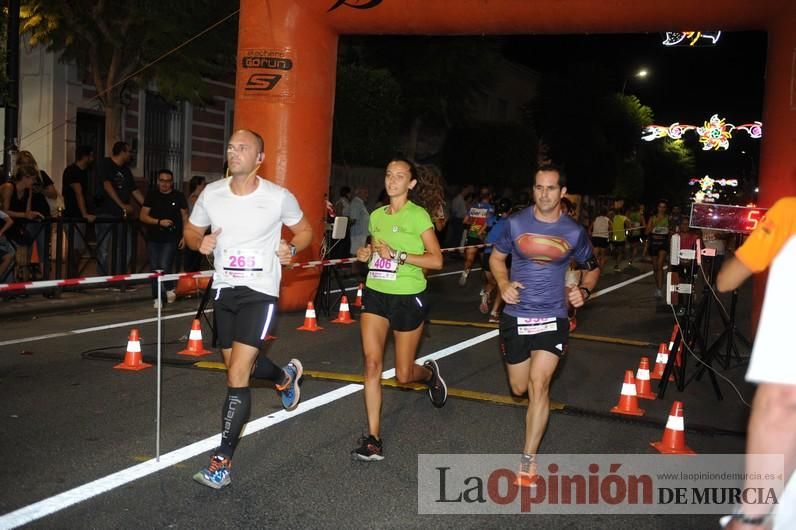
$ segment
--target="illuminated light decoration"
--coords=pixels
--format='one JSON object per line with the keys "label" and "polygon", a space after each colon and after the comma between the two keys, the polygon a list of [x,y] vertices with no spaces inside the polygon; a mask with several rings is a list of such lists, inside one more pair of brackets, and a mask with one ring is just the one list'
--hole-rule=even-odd
{"label": "illuminated light decoration", "polygon": [[736,187],[738,186],[738,179],[713,179],[706,175],[703,179],[691,178],[688,185],[694,185],[699,184],[702,189],[707,189],[712,188],[713,185],[717,184],[723,187],[725,186]]}
{"label": "illuminated light decoration", "polygon": [[643,130],[641,138],[646,141],[651,141],[661,138],[668,137],[679,141],[687,131],[694,130],[700,135],[699,141],[703,144],[702,151],[728,149],[733,130],[741,130],[747,133],[752,138],[758,139],[762,137],[763,123],[758,121],[737,126],[726,122],[724,118],[719,118],[718,114],[714,114],[702,127],[675,122],[669,126],[653,125],[648,126]]}
{"label": "illuminated light decoration", "polygon": [[700,136],[699,140],[703,145],[703,150],[709,150],[728,149],[729,145],[729,139],[732,138],[732,131],[735,127],[731,124],[726,123],[725,119],[719,117],[715,113],[709,120],[705,122],[703,127],[697,127],[696,130]]}
{"label": "illuminated light decoration", "polygon": [[645,129],[646,135],[641,138],[647,141],[651,141],[659,138],[668,137],[676,140],[681,138],[684,133],[690,130],[696,129],[696,126],[686,125],[682,125],[676,122],[667,127],[663,126],[653,125],[649,126]]}
{"label": "illuminated light decoration", "polygon": [[755,123],[748,124],[744,124],[736,127],[736,129],[745,131],[749,134],[751,138],[755,138],[758,139],[762,137],[762,122],[758,121],[753,122]]}
{"label": "illuminated light decoration", "polygon": [[706,175],[702,179],[692,178],[689,181],[689,185],[694,186],[699,184],[700,190],[694,194],[694,203],[713,202],[720,198],[720,192],[714,190],[714,185],[733,187],[738,187],[738,179],[714,179]]}
{"label": "illuminated light decoration", "polygon": [[708,40],[710,41],[709,45],[715,45],[718,41],[721,35],[721,31],[710,32],[690,31],[686,31],[682,32],[665,32],[666,37],[662,44],[666,46],[674,46],[683,45],[694,46],[702,39]]}

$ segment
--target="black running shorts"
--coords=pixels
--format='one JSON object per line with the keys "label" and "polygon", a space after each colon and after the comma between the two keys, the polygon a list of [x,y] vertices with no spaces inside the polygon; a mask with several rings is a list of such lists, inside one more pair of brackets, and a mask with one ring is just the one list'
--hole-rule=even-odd
{"label": "black running shorts", "polygon": [[500,318],[499,331],[501,352],[507,364],[518,364],[530,358],[532,351],[543,350],[561,357],[567,352],[569,330],[569,323],[567,318],[538,319],[542,322],[524,325],[518,325],[518,318],[503,313]]}
{"label": "black running shorts", "polygon": [[233,341],[258,348],[262,346],[268,331],[272,328],[276,314],[277,298],[254,290],[244,286],[215,288],[214,307],[214,314],[217,326],[217,332],[219,344],[222,349],[231,349]]}
{"label": "black running shorts", "polygon": [[375,314],[387,319],[393,331],[412,331],[416,329],[427,319],[427,305],[425,292],[414,294],[404,295],[383,293],[366,287],[363,293],[361,312]]}

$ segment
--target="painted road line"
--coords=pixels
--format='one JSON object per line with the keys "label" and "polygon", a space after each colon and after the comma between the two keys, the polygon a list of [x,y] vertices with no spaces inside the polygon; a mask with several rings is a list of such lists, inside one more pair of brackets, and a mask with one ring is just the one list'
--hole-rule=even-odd
{"label": "painted road line", "polygon": [[[91,498],[167,468],[214,449],[220,443],[220,432],[209,437],[161,456],[160,460],[152,459],[27,506],[16,510],[0,517],[0,529],[13,528],[29,523]],[[249,422],[245,427],[242,436],[247,436],[358,392],[364,388],[362,384],[349,384],[343,387],[302,402],[297,410],[290,412],[282,410]],[[497,331],[492,331],[427,355],[417,360],[440,359],[479,343],[497,336]],[[383,378],[393,378],[395,370],[391,369],[382,373]]]}
{"label": "painted road line", "polygon": [[[575,339],[590,341],[641,347],[655,347],[656,345],[652,343],[630,339],[576,333],[572,333],[568,337]],[[498,324],[490,323],[463,321],[439,320],[430,320],[429,323],[433,325],[468,327],[494,329],[498,329]]]}
{"label": "painted road line", "polygon": [[[476,401],[489,402],[499,404],[527,407],[529,399],[516,397],[509,395],[481,392],[464,389],[452,388],[448,387],[448,397],[454,397]],[[303,374],[309,378],[345,383],[364,383],[364,376],[360,374],[311,370],[304,370]],[[400,383],[393,378],[382,380],[382,386],[424,392],[428,389],[427,385],[419,383]],[[193,365],[199,368],[221,370],[226,370],[224,363],[214,362],[198,362]],[[550,401],[550,410],[564,410],[565,404],[556,402]]]}
{"label": "painted road line", "polygon": [[[18,339],[14,339],[0,342],[0,347],[3,346],[43,340],[53,338],[82,334],[142,324],[152,323],[157,321],[157,317],[110,324],[55,333]],[[165,316],[162,320],[168,320],[192,316],[196,316],[196,311],[192,311]],[[207,309],[204,313],[211,313],[213,309]]]}
{"label": "painted road line", "polygon": [[634,283],[652,275],[654,271],[650,271],[640,275],[621,282],[619,283],[597,291],[591,294],[589,298],[593,299],[618,289],[630,284]]}
{"label": "painted road line", "polygon": [[[5,346],[43,340],[99,331],[134,325],[156,322],[158,318],[152,318],[133,321],[81,329],[23,338],[8,340],[0,342],[0,347]],[[196,314],[196,311],[163,317],[166,320],[180,318]],[[462,271],[452,271],[454,272],[441,273],[427,276],[431,278],[460,274]],[[353,291],[357,289],[358,285],[345,288],[345,291]],[[335,289],[330,293],[341,293],[340,289]],[[208,308],[204,313],[209,313],[214,310]],[[472,270],[480,270],[477,267]]]}
{"label": "painted road line", "polygon": [[[98,495],[104,493],[212,450],[220,444],[220,433],[160,456],[160,461],[152,459],[27,506],[14,511],[0,517],[0,528],[15,528],[41,518]],[[292,412],[282,410],[249,422],[245,427],[243,436],[247,436],[360,391],[364,387],[351,384],[301,403],[300,408]]]}

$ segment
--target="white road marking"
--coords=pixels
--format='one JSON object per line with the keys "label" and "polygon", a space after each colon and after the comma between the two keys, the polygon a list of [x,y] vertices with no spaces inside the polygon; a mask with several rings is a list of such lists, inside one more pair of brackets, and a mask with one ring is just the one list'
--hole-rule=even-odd
{"label": "white road marking", "polygon": [[[160,460],[153,459],[106,476],[67,491],[18,509],[0,517],[0,529],[11,529],[45,517],[78,503],[127,484],[212,450],[219,445],[221,433],[212,436],[175,450],[161,456]],[[245,427],[242,436],[246,436],[271,427],[280,423],[358,392],[364,388],[362,384],[349,384],[301,403],[298,409],[292,412],[279,411],[249,422]],[[494,330],[416,359],[420,363],[430,359],[439,359],[498,336],[498,331]],[[382,378],[394,377],[395,369],[383,371]]]}
{"label": "white road marking", "polygon": [[[73,335],[87,333],[112,329],[134,325],[156,322],[157,318],[151,318],[138,320],[85,328],[30,337],[0,341],[0,347],[5,346]],[[635,282],[652,275],[651,271],[629,279],[607,288],[592,293],[591,298],[595,298]],[[166,316],[164,320],[182,318],[188,316],[195,315],[195,311]],[[429,278],[441,277],[460,274],[462,271],[455,271],[430,275]],[[359,286],[353,286],[345,289],[347,291],[355,291]],[[330,293],[339,293],[340,289],[335,289]],[[205,311],[212,312],[212,308]],[[475,268],[471,270],[479,270],[481,269]]]}
{"label": "white road marking", "polygon": [[[10,345],[36,341],[67,336],[88,333],[129,326],[157,322],[157,317],[110,324],[61,332],[31,337],[8,340],[0,342],[0,346]],[[188,316],[194,316],[197,311],[180,313],[163,317],[163,320],[167,320],[181,318]],[[204,312],[209,313],[214,310],[208,309]]]}

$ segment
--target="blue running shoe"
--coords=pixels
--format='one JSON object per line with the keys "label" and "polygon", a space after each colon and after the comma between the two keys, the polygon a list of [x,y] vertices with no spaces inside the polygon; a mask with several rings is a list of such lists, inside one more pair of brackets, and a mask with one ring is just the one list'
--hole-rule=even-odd
{"label": "blue running shoe", "polygon": [[284,385],[276,385],[276,389],[281,399],[284,409],[288,411],[292,411],[298,406],[300,399],[300,379],[303,373],[303,368],[301,362],[296,359],[291,359],[289,363],[283,368],[284,372],[288,375],[289,381]]}
{"label": "blue running shoe", "polygon": [[209,465],[196,473],[193,477],[194,480],[202,484],[215,489],[220,489],[230,484],[231,480],[230,473],[231,467],[231,463],[230,459],[219,454],[216,454],[211,457]]}

